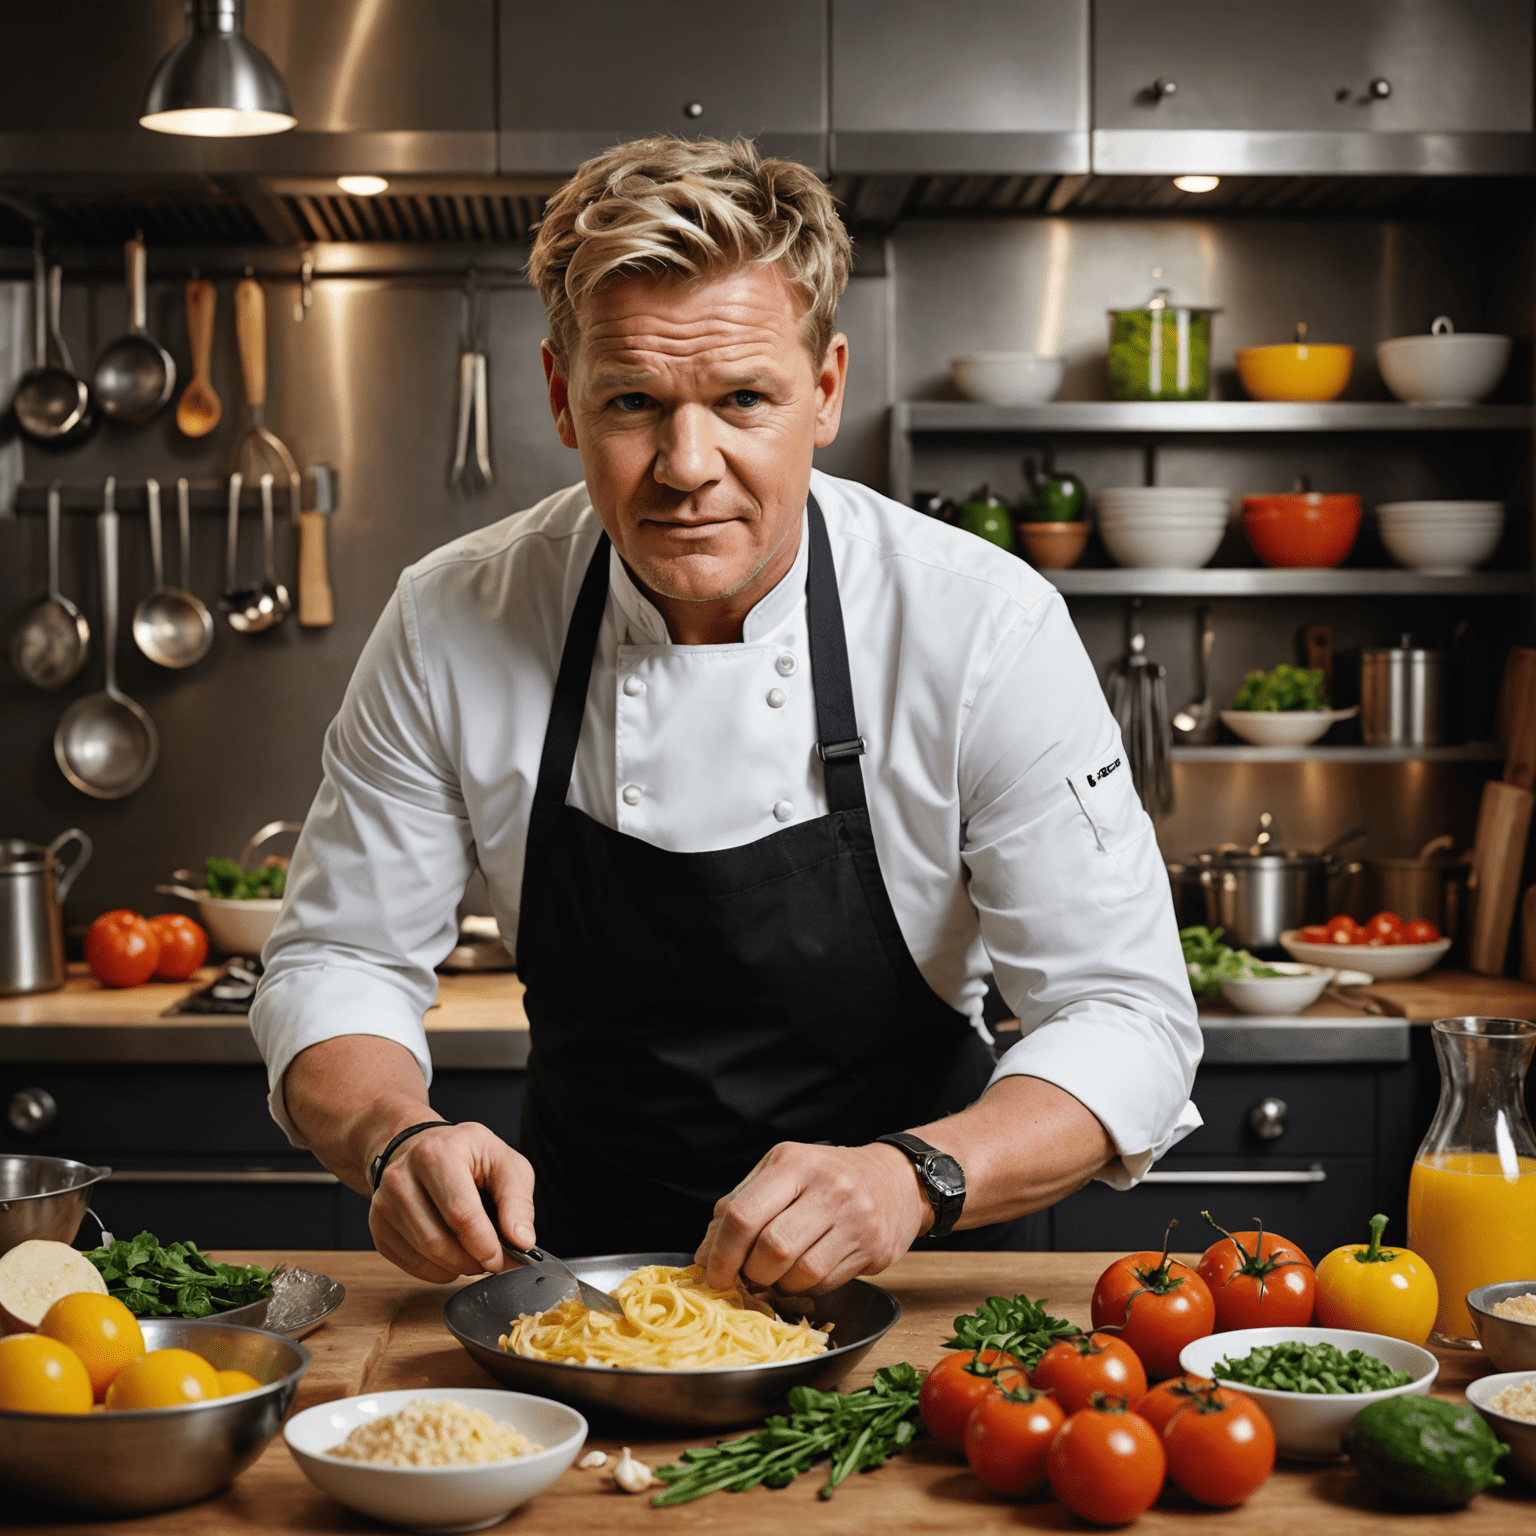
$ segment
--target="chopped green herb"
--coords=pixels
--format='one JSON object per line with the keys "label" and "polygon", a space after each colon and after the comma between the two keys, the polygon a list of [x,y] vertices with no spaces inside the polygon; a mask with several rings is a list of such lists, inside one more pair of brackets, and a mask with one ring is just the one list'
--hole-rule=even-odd
{"label": "chopped green herb", "polygon": [[1327,709],[1324,674],[1320,669],[1302,668],[1282,663],[1267,674],[1259,670],[1250,671],[1229,706],[1232,710],[1273,712],[1297,710],[1314,711]]}
{"label": "chopped green herb", "polygon": [[1046,1299],[1034,1303],[1022,1294],[1010,1299],[994,1295],[978,1306],[974,1314],[957,1317],[954,1321],[955,1334],[943,1347],[964,1350],[997,1349],[1010,1354],[1028,1369],[1033,1369],[1045,1351],[1062,1338],[1078,1335],[1081,1331],[1076,1325],[1045,1313]]}
{"label": "chopped green herb", "polygon": [[760,1484],[781,1489],[822,1458],[830,1457],[830,1468],[819,1497],[827,1500],[848,1474],[875,1469],[911,1442],[919,1430],[918,1405],[921,1377],[909,1363],[878,1369],[872,1386],[847,1394],[797,1387],[789,1397],[790,1415],[768,1417],[765,1428],[748,1436],[682,1452],[683,1465],[660,1466],[655,1475],[669,1487],[650,1501],[654,1506],[675,1506],[717,1491],[740,1492]]}
{"label": "chopped green herb", "polygon": [[1358,1349],[1343,1353],[1330,1343],[1306,1345],[1294,1340],[1256,1348],[1239,1360],[1223,1359],[1212,1367],[1213,1376],[1240,1385],[1318,1395],[1367,1393],[1406,1385],[1414,1379],[1411,1373],[1393,1370],[1381,1360]]}
{"label": "chopped green herb", "polygon": [[226,899],[280,899],[284,894],[287,870],[278,864],[247,870],[233,860],[210,856],[205,862],[205,886],[210,896]]}
{"label": "chopped green herb", "polygon": [[1192,926],[1179,931],[1192,992],[1197,996],[1221,997],[1223,979],[1271,978],[1282,974],[1259,961],[1246,950],[1234,950],[1219,942],[1224,929]]}
{"label": "chopped green herb", "polygon": [[137,1316],[201,1318],[260,1300],[271,1293],[270,1272],[257,1265],[237,1266],[212,1260],[189,1241],[162,1246],[153,1234],[145,1231],[130,1241],[120,1240],[85,1254],[107,1282],[108,1292]]}

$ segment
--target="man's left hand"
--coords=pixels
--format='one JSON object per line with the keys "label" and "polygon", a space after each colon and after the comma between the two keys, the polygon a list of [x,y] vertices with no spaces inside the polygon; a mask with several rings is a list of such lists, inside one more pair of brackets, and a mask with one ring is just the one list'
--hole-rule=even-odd
{"label": "man's left hand", "polygon": [[934,1220],[911,1161],[895,1148],[880,1143],[861,1147],[831,1147],[787,1142],[776,1145],[732,1192],[717,1202],[713,1218],[696,1256],[708,1284],[723,1288],[735,1282],[738,1272],[756,1286],[774,1285],[787,1294],[826,1292],[857,1276],[882,1271],[902,1255]]}

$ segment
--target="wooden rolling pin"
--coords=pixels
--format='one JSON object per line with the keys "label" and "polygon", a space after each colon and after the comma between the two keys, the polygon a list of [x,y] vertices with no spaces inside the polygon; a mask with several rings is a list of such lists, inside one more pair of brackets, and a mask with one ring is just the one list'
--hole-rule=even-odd
{"label": "wooden rolling pin", "polygon": [[1469,969],[1484,975],[1502,975],[1516,906],[1535,796],[1530,789],[1492,780],[1484,785],[1471,861],[1472,918],[1468,951]]}

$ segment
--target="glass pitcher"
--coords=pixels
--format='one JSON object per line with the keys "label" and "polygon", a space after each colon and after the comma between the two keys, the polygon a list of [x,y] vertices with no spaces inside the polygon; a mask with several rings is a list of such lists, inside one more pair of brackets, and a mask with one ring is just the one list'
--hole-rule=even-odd
{"label": "glass pitcher", "polygon": [[1463,1017],[1437,1020],[1431,1026],[1442,1077],[1438,1109],[1410,1170],[1408,1246],[1427,1261],[1438,1281],[1439,1303],[1432,1341],[1454,1347],[1477,1347],[1475,1331],[1465,1300],[1469,1290],[1493,1282],[1531,1279],[1536,1290],[1536,1137],[1524,1106],[1524,1083],[1536,1044],[1536,1025],[1519,1019]]}

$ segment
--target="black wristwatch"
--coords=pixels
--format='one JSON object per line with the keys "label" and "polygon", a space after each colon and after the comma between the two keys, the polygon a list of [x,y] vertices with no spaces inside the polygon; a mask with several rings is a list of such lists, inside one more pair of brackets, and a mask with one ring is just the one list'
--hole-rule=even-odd
{"label": "black wristwatch", "polygon": [[930,1238],[943,1238],[953,1230],[962,1212],[966,1194],[965,1171],[956,1158],[935,1148],[911,1133],[899,1132],[876,1137],[876,1142],[891,1145],[911,1158],[935,1216],[934,1225],[926,1235]]}

